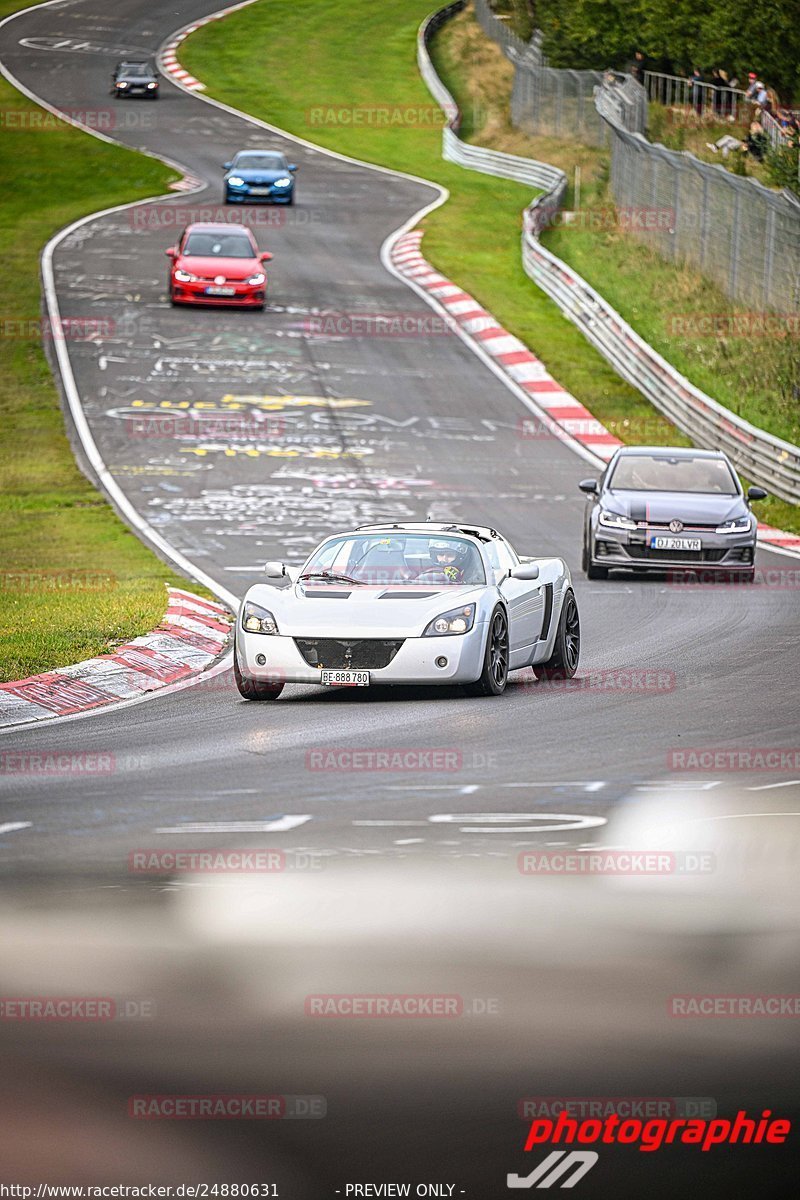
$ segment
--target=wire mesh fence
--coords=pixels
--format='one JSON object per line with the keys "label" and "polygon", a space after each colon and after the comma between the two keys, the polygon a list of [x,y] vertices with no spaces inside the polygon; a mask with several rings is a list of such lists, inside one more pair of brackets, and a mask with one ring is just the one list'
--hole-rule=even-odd
{"label": "wire mesh fence", "polygon": [[[669,150],[619,126],[609,118],[611,137],[611,186],[616,205],[631,210],[642,208],[670,214],[668,219],[640,233],[666,259],[691,263],[735,300],[764,309],[800,312],[800,206],[785,194],[773,192],[754,181],[731,174],[719,165],[704,163],[687,153]],[[640,235],[636,226],[630,226],[633,236]]]}
{"label": "wire mesh fence", "polygon": [[608,145],[608,134],[606,125],[599,115],[594,103],[594,91],[603,81],[603,72],[588,70],[569,70],[552,68],[527,60],[516,62],[511,102],[512,124],[530,133],[578,141],[600,147]]}
{"label": "wire mesh fence", "polygon": [[[669,150],[646,139],[648,96],[666,105],[701,105],[702,109],[734,116],[744,108],[742,93],[649,72],[645,79],[646,89],[630,77],[613,72],[559,69],[547,66],[539,47],[535,56],[514,49],[515,73],[511,104],[512,123],[525,131],[609,149],[611,153],[610,187],[616,206],[629,213],[645,212],[658,215],[658,220],[626,222],[631,234],[642,238],[668,260],[688,263],[719,285],[730,298],[748,305],[795,314],[800,310],[800,202],[788,191],[772,191],[754,180],[731,173],[720,165],[704,163],[688,152]],[[475,0],[476,14],[488,35],[505,45],[512,33],[492,12],[487,0]]]}

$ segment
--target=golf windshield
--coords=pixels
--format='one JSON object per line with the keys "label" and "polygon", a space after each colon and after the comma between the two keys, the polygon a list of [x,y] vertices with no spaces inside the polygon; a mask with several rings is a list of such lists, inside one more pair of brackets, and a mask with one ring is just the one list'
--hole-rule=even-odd
{"label": "golf windshield", "polygon": [[703,494],[734,495],[738,494],[734,478],[726,461],[722,459],[705,457],[671,457],[667,455],[632,455],[620,455],[608,486],[615,489],[649,492],[679,492]]}
{"label": "golf windshield", "polygon": [[255,253],[248,238],[239,234],[222,234],[202,232],[196,232],[189,235],[182,252],[184,256],[195,257],[241,258],[246,259],[255,257]]}
{"label": "golf windshield", "polygon": [[486,582],[483,562],[476,546],[464,539],[441,534],[384,533],[353,534],[329,540],[316,550],[303,569],[303,576],[313,575],[315,584],[329,578],[332,583],[340,583],[345,579],[376,585],[389,584],[401,586],[431,585],[438,588],[447,585],[480,585]]}

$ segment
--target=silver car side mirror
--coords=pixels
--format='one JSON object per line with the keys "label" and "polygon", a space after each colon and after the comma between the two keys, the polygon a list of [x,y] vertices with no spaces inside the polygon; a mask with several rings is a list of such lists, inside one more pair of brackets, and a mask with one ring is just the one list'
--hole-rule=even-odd
{"label": "silver car side mirror", "polygon": [[286,569],[284,563],[278,560],[270,560],[265,563],[264,571],[268,578],[283,578],[286,574]]}
{"label": "silver car side mirror", "polygon": [[510,577],[522,581],[532,581],[538,579],[540,572],[539,566],[533,563],[521,563],[511,570]]}

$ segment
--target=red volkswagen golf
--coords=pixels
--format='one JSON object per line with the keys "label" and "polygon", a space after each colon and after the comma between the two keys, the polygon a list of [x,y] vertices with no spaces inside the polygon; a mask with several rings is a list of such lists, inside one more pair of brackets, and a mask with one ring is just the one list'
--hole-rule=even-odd
{"label": "red volkswagen golf", "polygon": [[264,264],[274,257],[268,252],[260,253],[251,232],[246,228],[220,223],[196,223],[186,227],[177,246],[170,247],[165,253],[172,261],[169,280],[169,296],[172,304],[234,305],[263,309],[266,301],[267,281]]}

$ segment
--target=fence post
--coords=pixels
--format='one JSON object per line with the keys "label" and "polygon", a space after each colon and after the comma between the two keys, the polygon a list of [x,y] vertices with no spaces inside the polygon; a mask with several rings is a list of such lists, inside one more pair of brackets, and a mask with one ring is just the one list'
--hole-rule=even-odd
{"label": "fence post", "polygon": [[709,178],[707,172],[703,170],[703,186],[702,209],[700,217],[700,248],[699,267],[702,272],[706,262],[709,220]]}
{"label": "fence post", "polygon": [[738,280],[738,266],[740,223],[741,193],[739,187],[735,185],[735,200],[733,221],[731,235],[731,251],[728,292],[732,297],[737,298]]}
{"label": "fence post", "polygon": [[765,254],[763,300],[763,305],[766,310],[769,306],[774,256],[775,222],[775,214],[773,205],[767,202],[767,224],[765,240]]}

